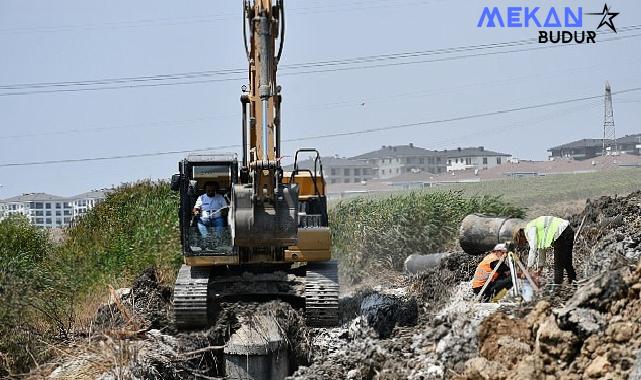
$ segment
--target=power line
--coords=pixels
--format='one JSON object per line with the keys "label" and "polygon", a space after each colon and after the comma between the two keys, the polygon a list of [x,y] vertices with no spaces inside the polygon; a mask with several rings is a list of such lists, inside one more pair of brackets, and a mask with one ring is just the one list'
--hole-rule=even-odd
{"label": "power line", "polygon": [[[195,79],[216,76],[221,76],[235,74],[243,74],[247,72],[247,68],[239,68],[235,69],[229,69],[198,71],[140,76],[101,79],[95,80],[64,81],[60,82],[42,82],[28,83],[4,85],[0,85],[0,89],[11,90],[54,87],[83,86],[116,84],[132,82],[140,82],[166,80],[174,80]],[[347,58],[339,60],[308,62],[279,66],[280,70],[320,67],[374,62],[384,60],[390,60],[417,57],[420,56],[444,54],[474,50],[516,46],[526,43],[537,42],[530,39],[498,43],[464,46],[440,49],[377,55]],[[241,80],[246,78],[231,78],[231,80]]]}
{"label": "power line", "polygon": [[[341,108],[353,106],[361,107],[367,104],[391,100],[389,99],[404,98],[410,96],[416,98],[439,95],[450,90],[461,89],[479,86],[489,87],[499,84],[512,83],[516,81],[521,81],[534,76],[539,77],[554,73],[570,71],[574,72],[586,69],[591,69],[599,65],[592,65],[560,70],[554,70],[545,74],[541,74],[525,75],[495,80],[471,83],[465,85],[453,86],[448,86],[445,88],[435,88],[428,91],[425,90],[411,91],[370,98],[356,98],[349,100],[344,100],[318,104],[314,104],[296,107],[292,107],[288,106],[288,109],[326,109]],[[232,113],[189,119],[135,123],[131,123],[120,125],[105,126],[82,128],[83,129],[76,128],[64,130],[53,130],[45,132],[31,132],[0,136],[0,140],[15,139],[19,138],[48,136],[96,132],[144,127],[175,127],[183,125],[230,118],[235,117],[240,117],[240,113]]]}
{"label": "power line", "polygon": [[[498,55],[540,50],[568,46],[579,46],[577,45],[556,45],[548,45],[537,47],[498,51],[471,54],[425,60],[421,60],[405,62],[400,62],[382,63],[362,66],[340,67],[329,69],[323,69],[311,70],[289,73],[280,74],[285,76],[331,72],[347,71],[369,69],[396,66],[402,66],[429,63],[452,61],[460,60],[473,57],[477,57]],[[624,39],[640,37],[641,34],[632,34],[634,35],[620,36],[600,41],[601,42],[607,42],[623,40]]]}
{"label": "power line", "polygon": [[[287,139],[282,140],[282,142],[294,142],[360,135],[407,128],[447,123],[489,117],[528,110],[537,109],[598,99],[602,98],[602,95],[591,96],[574,98],[525,106],[509,108],[490,112],[472,114],[454,117],[411,123],[407,123],[375,128],[371,128],[357,131],[343,132]],[[190,153],[233,148],[239,148],[240,144],[231,144],[197,149],[166,151],[159,152],[84,158],[10,163],[0,164],[0,167],[15,167],[58,164],[100,161],[158,156]],[[636,87],[618,91],[611,93],[614,95],[641,91],[641,87]]]}
{"label": "power line", "polygon": [[199,123],[213,120],[217,120],[239,116],[241,114],[229,114],[225,115],[221,115],[182,120],[163,121],[136,123],[131,123],[122,125],[95,127],[85,128],[79,129],[79,128],[63,130],[56,130],[44,132],[15,134],[11,135],[0,136],[0,140],[14,139],[18,138],[50,136],[71,134],[78,133],[87,133],[104,131],[126,129],[130,129],[140,127],[154,127],[177,126],[188,124]]}
{"label": "power line", "polygon": [[[134,28],[161,26],[171,26],[195,24],[205,24],[218,21],[235,20],[239,20],[241,14],[239,9],[239,13],[223,13],[204,16],[147,19],[107,22],[99,24],[70,25],[35,27],[0,28],[0,34],[18,34],[64,32],[109,29]],[[400,1],[393,2],[388,0],[369,0],[371,1],[353,2],[346,4],[341,4],[330,6],[326,4],[319,6],[292,8],[288,8],[288,14],[323,14],[378,9],[394,7],[401,7],[417,5],[425,5],[435,2],[433,1],[419,0],[410,2]]]}
{"label": "power line", "polygon": [[[378,68],[385,67],[459,60],[468,58],[537,50],[563,46],[577,46],[573,45],[547,45],[538,47],[468,54],[425,60],[418,60],[406,62],[396,62],[404,59],[490,49],[496,49],[529,45],[537,43],[536,39],[521,40],[498,43],[463,46],[449,48],[358,57],[336,60],[311,62],[286,65],[281,66],[284,71],[290,70],[294,72],[283,72],[284,76]],[[11,92],[0,93],[0,96],[13,96],[60,92],[67,92],[109,90],[130,88],[184,85],[247,80],[243,77],[222,78],[216,79],[211,77],[245,73],[247,69],[224,69],[222,70],[198,71],[168,74],[160,74],[144,76],[101,79],[97,80],[29,83],[0,85],[0,89],[8,90]],[[619,41],[623,39],[639,37],[641,33],[624,36],[617,35],[599,42]],[[641,24],[620,28],[620,33],[641,30]],[[166,82],[186,79],[189,81],[183,82]],[[310,68],[314,70],[295,71]]]}
{"label": "power line", "polygon": [[464,138],[479,137],[483,137],[496,134],[511,129],[540,124],[544,122],[581,111],[588,107],[593,108],[600,103],[600,99],[597,99],[586,104],[581,104],[559,110],[542,117],[538,116],[531,120],[523,122],[504,124],[506,125],[496,126],[477,131],[467,134],[455,137],[442,139],[430,142],[433,144],[441,144],[454,142]]}
{"label": "power line", "polygon": [[[440,95],[450,90],[468,88],[478,86],[490,87],[498,84],[502,84],[518,82],[536,76],[537,78],[554,73],[571,71],[574,72],[581,70],[590,69],[600,65],[592,65],[588,66],[576,67],[568,69],[556,70],[543,74],[524,75],[496,80],[477,82],[464,85],[454,86],[448,86],[445,88],[437,88],[429,90],[407,91],[406,92],[370,98],[360,98],[294,107],[288,107],[288,109],[329,109],[351,107],[361,107],[367,104],[390,100],[391,99],[411,97],[416,98],[426,97]],[[73,134],[98,132],[116,130],[138,128],[151,128],[178,127],[215,120],[227,119],[234,117],[240,117],[240,113],[232,113],[197,118],[177,120],[145,122],[139,123],[130,123],[122,125],[117,125],[81,128],[76,128],[64,130],[55,130],[44,132],[31,132],[0,136],[0,140]],[[618,104],[623,103],[619,99]]]}

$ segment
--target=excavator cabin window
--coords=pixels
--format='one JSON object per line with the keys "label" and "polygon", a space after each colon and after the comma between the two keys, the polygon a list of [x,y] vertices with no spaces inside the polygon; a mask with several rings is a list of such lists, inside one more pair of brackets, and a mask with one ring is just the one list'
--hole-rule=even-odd
{"label": "excavator cabin window", "polygon": [[[188,231],[188,238],[190,249],[193,254],[226,254],[231,253],[231,233],[228,221],[228,215],[232,182],[231,179],[230,166],[226,164],[193,165],[190,182],[191,192],[189,202],[193,211],[198,202],[201,211],[193,214]],[[215,183],[217,188],[213,196],[206,195],[207,187]]]}

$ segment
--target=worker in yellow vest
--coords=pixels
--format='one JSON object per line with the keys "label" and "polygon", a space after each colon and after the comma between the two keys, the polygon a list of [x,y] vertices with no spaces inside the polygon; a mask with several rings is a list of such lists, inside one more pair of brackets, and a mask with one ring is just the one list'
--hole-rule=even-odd
{"label": "worker in yellow vest", "polygon": [[514,242],[517,246],[522,247],[529,245],[529,253],[527,262],[527,266],[531,271],[536,282],[540,276],[541,272],[546,260],[546,255],[552,247],[554,252],[554,283],[559,284],[563,283],[564,271],[567,272],[568,279],[570,283],[576,281],[576,273],[573,267],[572,260],[572,255],[574,240],[574,232],[568,220],[551,216],[541,216],[529,222],[524,228],[517,228],[514,233]]}
{"label": "worker in yellow vest", "polygon": [[[505,244],[497,244],[494,248],[481,262],[477,267],[472,282],[472,288],[475,294],[479,294],[485,284],[491,276],[490,282],[483,292],[482,300],[487,302],[503,289],[510,289],[512,286],[512,282],[509,268],[505,261],[499,265],[501,258],[508,254],[507,248]],[[498,264],[499,266],[497,270],[494,270]]]}

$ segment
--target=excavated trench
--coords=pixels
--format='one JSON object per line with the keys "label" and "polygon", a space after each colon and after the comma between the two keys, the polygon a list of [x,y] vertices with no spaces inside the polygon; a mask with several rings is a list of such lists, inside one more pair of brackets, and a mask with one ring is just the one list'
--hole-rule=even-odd
{"label": "excavated trench", "polygon": [[346,340],[368,338],[375,340],[390,340],[395,328],[410,328],[417,324],[419,313],[419,301],[414,297],[403,294],[395,294],[381,290],[364,289],[342,298],[340,304],[342,328],[306,328],[303,311],[283,301],[257,302],[233,302],[221,304],[214,325],[205,330],[179,331],[175,329],[171,320],[169,288],[159,285],[154,271],[149,268],[133,284],[131,289],[119,291],[119,300],[99,308],[94,324],[96,332],[110,332],[122,328],[142,327],[141,334],[133,339],[136,354],[127,363],[127,373],[135,378],[150,379],[156,378],[171,379],[215,378],[276,379],[285,377],[312,367],[315,361],[336,350],[342,350]]}

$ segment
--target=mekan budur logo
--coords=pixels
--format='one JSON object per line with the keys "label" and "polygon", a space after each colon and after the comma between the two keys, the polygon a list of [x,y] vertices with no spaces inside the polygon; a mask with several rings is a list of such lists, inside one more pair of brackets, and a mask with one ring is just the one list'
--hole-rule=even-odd
{"label": "mekan budur logo", "polygon": [[[497,28],[528,28],[532,27],[549,29],[548,30],[539,30],[538,43],[596,43],[597,31],[606,25],[612,32],[616,33],[616,28],[613,19],[620,13],[612,11],[606,3],[601,12],[593,13],[583,13],[583,7],[551,7],[547,8],[511,6],[502,9],[498,7],[484,7],[476,27]],[[584,15],[595,16],[600,16],[601,20],[595,30],[557,30],[561,29],[575,29],[584,28]]]}

